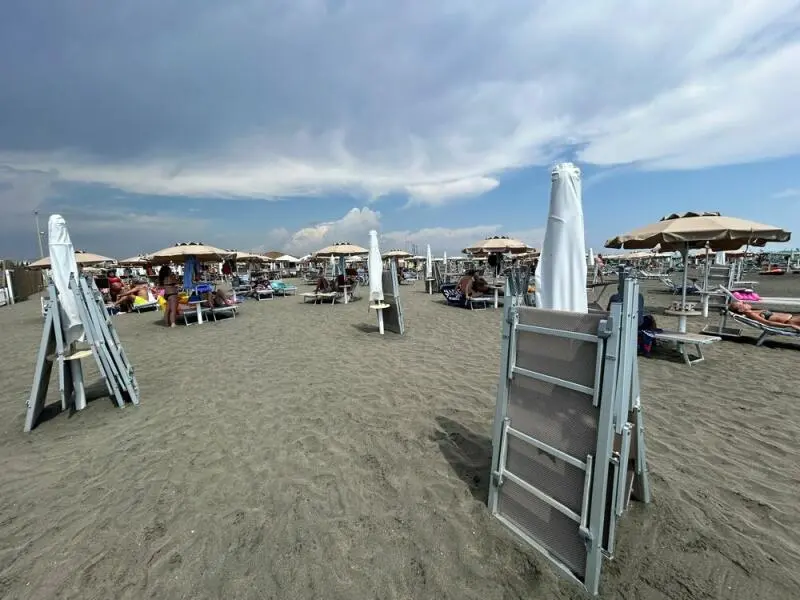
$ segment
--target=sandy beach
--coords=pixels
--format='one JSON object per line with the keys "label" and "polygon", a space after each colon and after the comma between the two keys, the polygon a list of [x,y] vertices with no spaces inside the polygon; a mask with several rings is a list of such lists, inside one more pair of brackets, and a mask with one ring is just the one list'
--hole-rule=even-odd
{"label": "sandy beach", "polygon": [[[345,305],[303,305],[299,296],[245,303],[239,318],[167,330],[156,313],[118,316],[116,323],[141,385],[141,406],[119,409],[103,397],[74,415],[53,412],[29,435],[22,429],[42,324],[37,297],[0,311],[0,457],[0,598],[9,599],[342,599],[565,600],[585,597],[489,516],[486,505],[492,422],[499,365],[501,311],[452,309],[417,285],[402,287],[408,333],[379,335],[365,299]],[[639,600],[787,600],[800,598],[800,464],[800,343],[776,341],[755,348],[751,331],[747,341],[717,343],[707,351],[707,361],[690,369],[666,352],[640,362],[654,501],[648,507],[634,506],[620,526],[616,560],[605,563],[600,597]],[[800,275],[761,281],[762,295],[800,296]],[[659,313],[674,297],[647,282],[646,300],[662,327],[676,327],[676,321]],[[704,324],[698,317],[689,327],[697,332]]]}

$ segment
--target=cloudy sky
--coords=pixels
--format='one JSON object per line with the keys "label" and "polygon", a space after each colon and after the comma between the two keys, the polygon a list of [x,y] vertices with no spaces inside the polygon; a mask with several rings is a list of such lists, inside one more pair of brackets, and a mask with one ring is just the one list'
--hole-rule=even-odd
{"label": "cloudy sky", "polygon": [[369,228],[380,230],[384,248],[430,243],[435,253],[452,252],[491,234],[510,234],[540,244],[548,208],[550,169],[558,161],[575,161],[583,171],[587,244],[599,248],[606,239],[674,211],[711,209],[800,231],[800,2],[785,0],[742,1],[550,0],[398,0],[139,0],[47,2],[4,0],[0,16],[0,257],[38,257],[33,211],[66,217],[76,247],[120,257],[191,239],[238,249],[275,249],[301,254],[337,240],[365,243]]}

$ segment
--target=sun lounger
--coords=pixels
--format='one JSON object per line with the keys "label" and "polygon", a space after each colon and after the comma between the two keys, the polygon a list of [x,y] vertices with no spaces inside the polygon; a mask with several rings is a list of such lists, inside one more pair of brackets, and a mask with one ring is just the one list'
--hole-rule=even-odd
{"label": "sun lounger", "polygon": [[[660,276],[659,279],[672,293],[677,295],[682,293],[683,289],[681,285],[677,285],[669,278],[664,276]],[[686,291],[686,295],[696,295],[701,293],[701,289],[691,282],[687,282]]]}
{"label": "sun lounger", "polygon": [[[184,324],[188,326],[193,322],[197,322],[198,313],[196,307],[187,307],[180,312],[178,316],[183,319]],[[201,309],[204,321],[206,320],[212,309],[205,307]]]}
{"label": "sun lounger", "polygon": [[467,299],[462,292],[457,289],[456,285],[452,284],[446,284],[441,286],[440,291],[444,296],[448,304],[452,306],[458,306],[464,308],[468,308],[472,310],[476,308],[487,308],[488,305],[494,303],[494,296],[474,296]]}
{"label": "sun lounger", "polygon": [[768,336],[781,336],[800,341],[800,331],[791,327],[775,325],[768,325],[731,311],[727,314],[740,324],[748,326],[761,331],[760,335],[756,342],[756,346],[761,346]]}
{"label": "sun lounger", "polygon": [[233,305],[219,306],[209,310],[212,319],[216,322],[218,316],[230,316],[235,318],[239,308],[237,304],[231,304]]}
{"label": "sun lounger", "polygon": [[[722,340],[720,337],[693,333],[683,333],[676,331],[661,330],[657,332],[652,333],[653,338],[659,341],[669,342],[675,344],[687,365],[690,366],[705,360],[702,347]],[[687,347],[694,347],[696,353],[694,357],[690,356],[689,352]]]}
{"label": "sun lounger", "polygon": [[274,298],[274,290],[270,287],[259,287],[254,289],[252,293],[254,298],[258,301],[267,298]]}
{"label": "sun lounger", "polygon": [[733,292],[722,286],[721,289],[728,297],[730,301],[740,301],[752,305],[759,305],[780,306],[800,308],[800,298],[788,297],[767,297],[759,296],[759,300],[741,299],[741,300],[735,297]]}
{"label": "sun lounger", "polygon": [[270,286],[275,294],[283,296],[296,294],[297,290],[296,286],[288,285],[282,281],[278,280],[270,282]]}
{"label": "sun lounger", "polygon": [[339,295],[335,292],[307,292],[300,294],[303,299],[303,303],[310,301],[315,304],[323,302],[325,300],[330,300],[334,305]]}
{"label": "sun lounger", "polygon": [[146,302],[137,304],[135,300],[132,306],[132,310],[138,313],[140,313],[144,311],[158,309],[159,305],[157,298],[153,294],[152,290],[148,288],[148,299]]}

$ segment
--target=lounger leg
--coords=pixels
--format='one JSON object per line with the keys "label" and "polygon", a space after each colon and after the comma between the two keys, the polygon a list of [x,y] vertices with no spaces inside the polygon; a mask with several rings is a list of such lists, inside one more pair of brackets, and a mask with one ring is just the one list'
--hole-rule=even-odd
{"label": "lounger leg", "polygon": [[757,341],[756,344],[757,347],[762,346],[762,345],[769,334],[770,333],[766,330],[762,332]]}

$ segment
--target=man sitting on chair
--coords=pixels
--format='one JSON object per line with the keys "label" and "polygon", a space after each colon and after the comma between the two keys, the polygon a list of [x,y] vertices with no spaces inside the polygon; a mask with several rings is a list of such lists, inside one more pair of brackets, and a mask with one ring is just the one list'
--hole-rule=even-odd
{"label": "man sitting on chair", "polygon": [[730,304],[731,311],[752,320],[766,325],[791,328],[800,332],[800,315],[794,315],[789,313],[775,312],[766,309],[762,310],[758,310],[752,307],[752,305],[739,301],[735,301]]}

